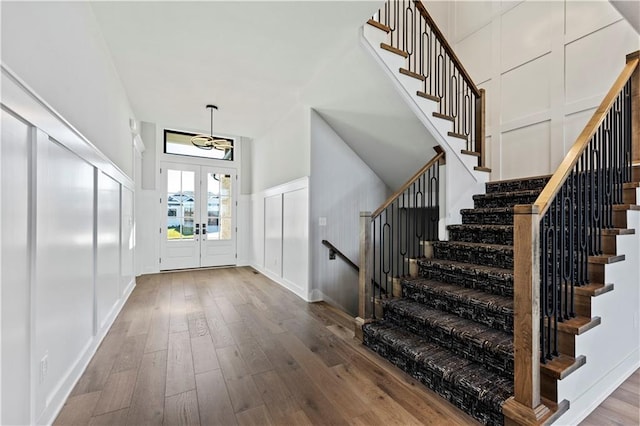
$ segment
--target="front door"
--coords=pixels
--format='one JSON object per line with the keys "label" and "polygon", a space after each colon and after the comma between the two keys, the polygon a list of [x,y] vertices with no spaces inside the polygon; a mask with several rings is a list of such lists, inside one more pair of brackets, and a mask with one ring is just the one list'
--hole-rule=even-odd
{"label": "front door", "polygon": [[229,265],[234,265],[236,261],[236,234],[235,170],[174,163],[163,163],[161,169],[164,185],[164,191],[162,199],[163,224],[161,228],[162,242],[160,270],[166,270]]}

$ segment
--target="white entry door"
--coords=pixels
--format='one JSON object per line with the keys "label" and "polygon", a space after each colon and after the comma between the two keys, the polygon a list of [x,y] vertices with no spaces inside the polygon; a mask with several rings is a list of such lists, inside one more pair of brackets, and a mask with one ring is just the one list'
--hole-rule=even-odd
{"label": "white entry door", "polygon": [[235,220],[236,216],[235,187],[236,177],[234,169],[215,168],[202,166],[171,163],[163,163],[161,170],[165,189],[162,200],[163,224],[161,228],[162,236],[162,244],[160,270],[165,270],[230,265],[236,264],[236,229]]}

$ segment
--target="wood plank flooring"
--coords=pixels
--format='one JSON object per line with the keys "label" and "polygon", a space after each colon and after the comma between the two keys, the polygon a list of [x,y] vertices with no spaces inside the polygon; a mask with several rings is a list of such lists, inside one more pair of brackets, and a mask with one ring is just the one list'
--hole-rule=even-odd
{"label": "wood plank flooring", "polygon": [[[355,341],[350,319],[324,304],[308,304],[249,267],[180,272],[143,276],[56,420],[55,425],[140,425],[145,424],[186,425],[287,425],[332,424],[375,425],[447,424],[458,425],[476,424],[473,420]],[[580,426],[640,425],[640,369],[582,422]]]}
{"label": "wood plank flooring", "polygon": [[55,425],[307,425],[311,424],[392,425],[464,425],[478,423],[354,340],[351,320],[323,303],[309,304],[250,268],[228,268],[158,274],[139,277],[137,286],[57,418]]}
{"label": "wood plank flooring", "polygon": [[629,426],[640,425],[640,370],[637,370],[581,423],[580,426]]}

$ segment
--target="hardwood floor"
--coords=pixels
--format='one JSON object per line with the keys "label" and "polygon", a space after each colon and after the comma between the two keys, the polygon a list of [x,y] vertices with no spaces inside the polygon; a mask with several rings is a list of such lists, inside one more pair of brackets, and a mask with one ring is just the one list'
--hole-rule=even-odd
{"label": "hardwood floor", "polygon": [[350,319],[324,304],[308,304],[249,267],[180,272],[143,276],[57,418],[55,425],[139,425],[148,424],[181,425],[294,425],[317,424],[388,425],[464,425],[478,423],[354,340]]}
{"label": "hardwood floor", "polygon": [[625,426],[640,425],[640,370],[636,370],[633,374],[585,419],[579,426]]}

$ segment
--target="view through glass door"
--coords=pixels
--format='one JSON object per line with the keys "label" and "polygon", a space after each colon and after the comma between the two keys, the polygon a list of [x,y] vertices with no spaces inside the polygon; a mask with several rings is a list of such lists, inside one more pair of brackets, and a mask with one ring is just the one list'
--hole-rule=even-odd
{"label": "view through glass door", "polygon": [[236,235],[235,170],[202,166],[171,163],[164,163],[161,168],[165,188],[162,200],[162,208],[164,223],[162,229],[162,244],[160,270],[166,270],[215,266],[234,265],[236,261]]}

